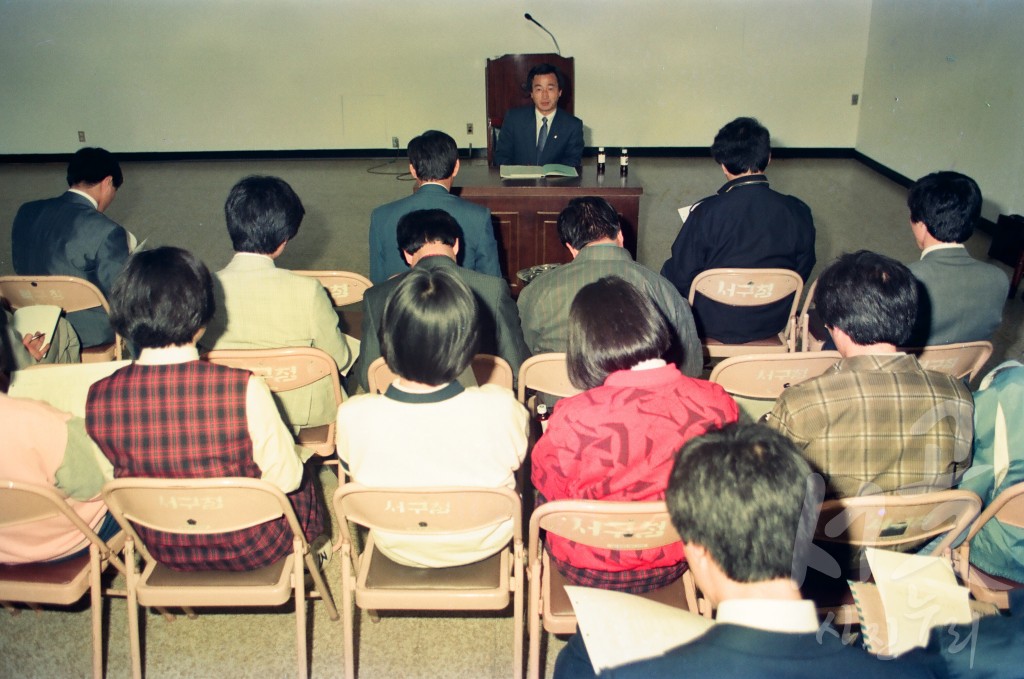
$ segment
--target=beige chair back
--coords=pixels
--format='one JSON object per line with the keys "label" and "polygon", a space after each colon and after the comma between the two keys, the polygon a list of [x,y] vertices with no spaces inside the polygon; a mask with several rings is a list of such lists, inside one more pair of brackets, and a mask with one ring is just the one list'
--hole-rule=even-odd
{"label": "beige chair back", "polygon": [[[537,679],[542,676],[541,659],[541,630],[556,634],[572,634],[576,629],[576,617],[564,588],[569,583],[551,563],[541,539],[541,531],[563,537],[586,546],[612,550],[640,550],[657,548],[679,542],[680,538],[672,524],[664,501],[646,502],[624,502],[568,500],[546,502],[534,510],[529,522],[527,569],[529,582],[528,615],[529,654],[527,677]],[[681,578],[669,586],[641,595],[647,598],[695,612],[699,609],[696,590],[692,578]]]}
{"label": "beige chair back", "polygon": [[687,298],[692,307],[698,294],[715,302],[732,306],[749,307],[764,306],[784,299],[792,294],[792,303],[785,328],[775,337],[742,344],[724,344],[713,338],[704,338],[704,345],[710,357],[724,357],[750,353],[768,353],[794,351],[796,338],[796,313],[803,288],[803,279],[794,271],[783,269],[759,269],[723,268],[703,271],[694,278]]}
{"label": "beige chair back", "polygon": [[[509,363],[500,357],[489,354],[476,354],[471,361],[470,368],[478,385],[493,384],[507,388],[511,391],[513,387],[513,373]],[[384,392],[397,376],[388,367],[383,356],[374,360],[368,368],[367,375],[368,392],[379,394]]]}
{"label": "beige chair back", "polygon": [[[815,542],[848,545],[853,548],[869,547],[904,550],[938,539],[932,553],[936,555],[948,554],[952,544],[978,514],[981,508],[981,499],[972,492],[964,490],[946,490],[913,495],[878,495],[860,496],[826,501],[821,506],[814,537]],[[836,591],[824,593],[819,599],[819,615],[833,614],[835,624],[852,624],[858,619],[854,603],[841,603],[837,605],[822,605],[821,599],[842,601],[848,598],[848,587],[843,579],[837,586]]]}
{"label": "beige chair back", "polygon": [[[339,615],[288,499],[280,489],[265,481],[247,478],[179,479],[121,478],[107,483],[103,490],[104,501],[128,537],[125,548],[125,559],[128,565],[128,610],[134,678],[142,677],[138,606],[197,606],[279,606],[293,599],[295,604],[298,677],[308,677],[308,660],[306,656],[306,574],[312,579],[313,587],[307,596],[323,599],[332,620],[337,620]],[[135,528],[136,524],[175,535],[208,535],[250,528],[284,516],[293,534],[293,552],[275,564],[253,571],[174,571],[155,561]],[[136,549],[144,560],[141,573],[135,558]]]}
{"label": "beige chair back", "polygon": [[961,379],[973,380],[981,370],[993,352],[993,346],[991,342],[985,341],[928,346],[921,348],[903,348],[902,350],[916,356],[920,364],[927,370],[948,374]]}
{"label": "beige chair back", "polygon": [[[1014,529],[1024,529],[1024,481],[1004,489],[994,500],[972,523],[966,539],[955,551],[954,560],[961,580],[977,600],[991,603],[1004,610],[1009,610],[1009,591],[1022,588],[1024,584],[989,574],[970,564],[971,543],[980,530],[990,521],[994,520]],[[1021,561],[1024,557],[1018,553],[1013,556]]]}
{"label": "beige chair back", "polygon": [[[4,479],[0,479],[0,527],[44,520],[59,517],[73,525],[89,542],[88,555],[61,562],[44,562],[14,565],[0,565],[0,602],[14,613],[13,603],[25,603],[38,610],[37,604],[70,605],[79,601],[86,591],[90,592],[92,631],[92,672],[95,679],[103,678],[102,639],[102,597],[101,574],[111,564],[120,572],[125,573],[124,564],[118,557],[126,538],[122,532],[109,542],[104,542],[69,506],[64,495],[53,488]],[[107,594],[125,596],[123,592],[107,590]]]}
{"label": "beige chair back", "polygon": [[[204,355],[204,359],[212,363],[250,371],[256,376],[263,378],[272,392],[284,392],[308,386],[324,378],[330,379],[336,405],[340,406],[344,398],[337,366],[332,357],[321,349],[310,347],[289,347],[274,349],[261,349],[213,350]],[[296,438],[299,444],[314,451],[321,456],[330,456],[335,450],[335,431],[336,423],[332,420],[329,424],[301,429]]]}
{"label": "beige chair back", "polygon": [[581,392],[569,381],[565,353],[545,353],[535,355],[524,361],[519,370],[518,387],[518,400],[526,406],[529,393],[537,392],[559,397],[568,397]]}
{"label": "beige chair back", "polygon": [[[355,679],[355,644],[353,606],[371,610],[502,610],[513,600],[513,678],[522,677],[523,621],[523,575],[522,510],[519,495],[509,488],[368,488],[354,482],[338,487],[333,499],[339,528],[342,571],[345,672],[346,679]],[[463,566],[429,569],[407,567],[391,561],[375,548],[374,530],[421,536],[435,535],[442,540],[447,535],[501,524],[510,520],[514,523],[513,536],[508,547],[490,558]],[[350,523],[370,529],[362,551]]]}
{"label": "beige chair back", "polygon": [[737,402],[746,421],[757,421],[772,408],[776,400],[786,388],[821,375],[842,357],[837,351],[808,353],[800,352],[780,354],[750,354],[726,358],[716,365],[712,371],[709,380],[722,386]]}
{"label": "beige chair back", "polygon": [[365,291],[372,286],[372,282],[366,277],[355,272],[337,271],[297,270],[292,273],[314,278],[320,281],[330,297],[339,317],[342,332],[358,340],[362,340],[362,325],[364,314],[362,302]]}
{"label": "beige chair back", "polygon": [[[52,305],[59,306],[67,313],[96,308],[100,308],[109,315],[110,311],[109,304],[104,295],[94,284],[84,279],[71,276],[0,276],[0,297],[5,299],[13,311],[25,306],[42,305]],[[82,348],[81,353],[83,362],[96,362],[110,360],[120,360],[122,356],[122,338],[116,334],[114,344],[98,347]]]}

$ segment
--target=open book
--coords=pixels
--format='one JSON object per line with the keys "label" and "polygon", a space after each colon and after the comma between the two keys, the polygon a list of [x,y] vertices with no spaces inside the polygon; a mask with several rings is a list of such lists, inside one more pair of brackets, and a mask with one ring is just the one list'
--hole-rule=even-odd
{"label": "open book", "polygon": [[499,172],[502,179],[541,178],[548,176],[566,177],[573,178],[578,177],[578,173],[574,167],[560,164],[547,164],[542,166],[532,165],[501,165]]}
{"label": "open book", "polygon": [[714,624],[712,620],[678,608],[623,592],[567,585],[565,589],[570,599],[595,672],[643,659],[659,656],[669,650],[703,635]]}

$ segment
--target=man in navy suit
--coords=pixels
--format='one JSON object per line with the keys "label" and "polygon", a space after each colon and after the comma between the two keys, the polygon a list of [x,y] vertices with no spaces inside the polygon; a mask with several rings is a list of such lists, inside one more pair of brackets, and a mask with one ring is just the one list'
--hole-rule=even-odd
{"label": "man in navy suit", "polygon": [[442,209],[455,218],[462,230],[464,251],[458,262],[469,269],[493,276],[501,276],[497,247],[489,209],[466,201],[450,193],[453,180],[460,168],[457,145],[453,138],[442,132],[430,130],[415,138],[408,144],[409,170],[417,182],[415,193],[399,200],[378,207],[372,212],[369,237],[370,278],[375,285],[409,269],[397,242],[397,225],[400,218],[409,212],[427,209]]}
{"label": "man in navy suit", "polygon": [[[105,149],[86,147],[75,153],[67,168],[68,191],[57,197],[25,203],[19,210],[12,225],[12,256],[15,272],[20,275],[67,275],[85,279],[94,284],[109,298],[111,288],[129,256],[128,234],[121,226],[103,214],[114,198],[124,179],[117,159]],[[77,332],[82,348],[113,343],[114,333],[103,309],[89,309],[68,314],[68,320]]]}
{"label": "man in navy suit", "polygon": [[[794,679],[836,679],[932,677],[935,660],[917,655],[907,659],[881,660],[854,646],[845,646],[838,636],[820,627],[813,600],[803,600],[793,575],[806,560],[806,548],[817,517],[807,493],[812,470],[797,448],[786,438],[761,425],[734,425],[690,440],[679,453],[670,476],[665,498],[673,524],[682,538],[689,568],[708,603],[717,609],[717,623],[704,634],[657,657],[641,660],[602,672],[601,677],[648,679],[689,678],[741,679],[779,677]],[[554,673],[556,679],[573,679],[595,676],[579,632],[560,653]]]}
{"label": "man in navy suit", "polygon": [[581,119],[556,108],[564,86],[564,76],[557,68],[547,63],[537,65],[530,70],[527,79],[534,105],[512,109],[507,112],[499,133],[493,161],[499,165],[543,165],[553,163],[577,167],[581,165],[581,159],[584,143]]}
{"label": "man in navy suit", "polygon": [[919,306],[916,324],[908,346],[938,345],[991,339],[1002,320],[1002,311],[1007,298],[1009,282],[1005,273],[994,265],[974,259],[963,245],[971,236],[980,214],[982,199],[979,187],[973,179],[957,172],[945,171],[930,174],[916,181],[908,193],[911,227],[916,243],[922,251],[921,259],[907,265],[919,282]]}

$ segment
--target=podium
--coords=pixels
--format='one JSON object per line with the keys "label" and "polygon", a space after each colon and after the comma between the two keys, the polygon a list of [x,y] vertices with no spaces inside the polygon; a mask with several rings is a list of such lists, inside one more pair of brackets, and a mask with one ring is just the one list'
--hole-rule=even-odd
{"label": "podium", "polygon": [[503,124],[504,115],[509,109],[531,104],[530,87],[525,81],[530,69],[539,64],[548,63],[559,69],[565,78],[566,83],[559,101],[559,107],[570,114],[574,114],[573,86],[574,82],[574,58],[561,56],[553,53],[545,54],[508,54],[496,59],[487,59],[485,75],[487,130],[487,161],[489,166],[493,166],[493,156],[498,132]]}

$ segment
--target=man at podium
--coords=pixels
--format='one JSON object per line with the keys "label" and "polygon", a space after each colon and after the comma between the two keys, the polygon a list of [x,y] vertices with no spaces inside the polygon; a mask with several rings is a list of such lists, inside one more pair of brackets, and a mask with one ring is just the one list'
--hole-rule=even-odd
{"label": "man at podium", "polygon": [[499,165],[544,165],[552,163],[580,167],[584,142],[583,138],[582,121],[568,112],[558,109],[557,105],[564,86],[564,76],[557,68],[548,63],[535,65],[529,72],[527,78],[533,105],[511,109],[506,114],[498,136],[493,162]]}

